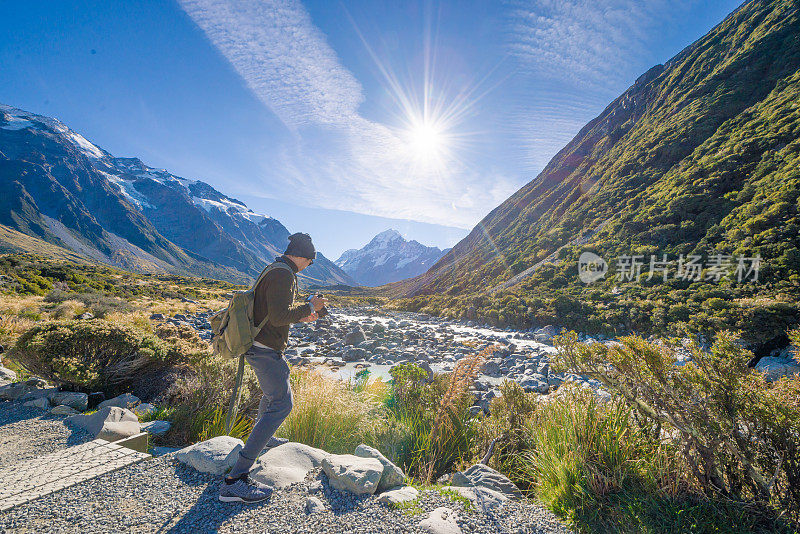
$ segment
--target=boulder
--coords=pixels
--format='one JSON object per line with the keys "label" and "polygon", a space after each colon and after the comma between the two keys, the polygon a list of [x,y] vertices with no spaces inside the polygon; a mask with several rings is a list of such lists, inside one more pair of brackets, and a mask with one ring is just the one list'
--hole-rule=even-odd
{"label": "boulder", "polygon": [[41,409],[46,410],[50,407],[49,399],[42,397],[36,399],[28,401],[23,403],[23,406],[29,407],[33,407]]}
{"label": "boulder", "polygon": [[453,491],[465,498],[469,499],[475,508],[485,513],[489,511],[508,500],[507,496],[497,491],[484,487],[446,486],[443,490]]}
{"label": "boulder", "polygon": [[54,405],[64,405],[69,406],[78,411],[82,412],[86,410],[88,406],[88,395],[85,393],[61,391],[61,392],[56,393],[51,397],[50,402]]}
{"label": "boulder", "polygon": [[394,487],[401,486],[405,481],[406,477],[402,470],[385,457],[381,452],[374,448],[364,444],[360,444],[355,450],[355,456],[366,458],[374,458],[381,462],[383,466],[383,472],[378,485],[376,492],[380,493]]}
{"label": "boulder", "polygon": [[125,393],[116,397],[104,401],[99,404],[98,408],[110,407],[131,408],[139,404],[141,399],[130,393]]}
{"label": "boulder", "polygon": [[16,373],[12,370],[0,365],[0,380],[5,380],[11,382],[13,382],[17,377]]}
{"label": "boulder", "polygon": [[312,514],[322,512],[326,509],[325,508],[323,502],[318,498],[313,496],[307,497],[305,508],[307,514]]}
{"label": "boulder", "polygon": [[493,490],[511,498],[518,498],[522,496],[521,492],[513,482],[504,475],[486,465],[478,463],[472,466],[464,472],[457,472],[453,475],[452,486],[473,487],[483,487]]}
{"label": "boulder", "polygon": [[129,410],[118,407],[105,407],[90,415],[75,415],[66,419],[65,423],[85,430],[96,439],[102,439],[112,442],[139,434],[141,430],[137,416]]}
{"label": "boulder", "polygon": [[322,460],[322,467],[329,479],[331,486],[342,491],[348,491],[355,494],[374,494],[382,477],[384,466],[380,461],[374,458],[364,458],[353,455],[330,455]]}
{"label": "boulder", "polygon": [[175,456],[177,460],[190,466],[198,471],[215,475],[223,475],[235,464],[239,453],[244,444],[242,440],[228,436],[218,436],[205,441],[194,444],[176,452]]}
{"label": "boulder", "polygon": [[0,400],[16,400],[30,392],[32,388],[30,388],[26,383],[12,383],[4,386],[0,386]]}
{"label": "boulder", "polygon": [[347,334],[345,336],[343,341],[345,345],[351,345],[355,346],[367,340],[364,331],[360,326],[356,326]]}
{"label": "boulder", "polygon": [[354,347],[349,347],[342,353],[342,358],[344,362],[349,362],[362,361],[366,359],[368,354],[366,349]]}
{"label": "boulder", "polygon": [[146,432],[152,435],[160,435],[166,433],[171,427],[171,423],[168,421],[159,420],[155,420],[140,424],[140,428],[142,432]]}
{"label": "boulder", "polygon": [[379,502],[387,505],[395,505],[415,500],[419,497],[419,492],[414,487],[408,486],[403,486],[399,487],[395,487],[381,493],[378,499]]}
{"label": "boulder", "polygon": [[40,399],[45,399],[49,402],[52,397],[58,392],[58,388],[54,387],[50,388],[40,389],[35,389],[31,390],[27,393],[18,399],[18,400],[22,402],[26,402],[35,400]]}
{"label": "boulder", "polygon": [[50,413],[54,415],[62,415],[73,416],[80,413],[70,406],[62,405],[58,405],[50,409]]}
{"label": "boulder", "polygon": [[451,509],[444,507],[440,507],[430,512],[428,518],[421,521],[418,525],[421,530],[433,534],[461,534],[461,530],[457,522],[458,518],[457,514]]}
{"label": "boulder", "polygon": [[766,381],[773,382],[784,376],[794,375],[800,373],[800,363],[792,359],[775,357],[762,357],[755,366],[756,370],[764,373]]}
{"label": "boulder", "polygon": [[501,367],[501,362],[496,359],[486,359],[483,364],[480,371],[485,375],[492,377],[498,377],[502,374]]}
{"label": "boulder", "polygon": [[258,458],[250,472],[254,480],[276,488],[282,488],[298,482],[302,482],[311,470],[320,466],[324,458],[328,456],[328,452],[298,443],[290,442],[270,449]]}

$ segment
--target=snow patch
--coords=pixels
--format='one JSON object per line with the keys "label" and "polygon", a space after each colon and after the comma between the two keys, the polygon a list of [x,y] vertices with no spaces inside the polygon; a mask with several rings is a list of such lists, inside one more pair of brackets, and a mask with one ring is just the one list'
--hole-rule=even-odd
{"label": "snow patch", "polygon": [[147,198],[136,189],[133,183],[119,176],[99,171],[111,182],[119,187],[123,196],[133,205],[137,207],[140,211],[144,208],[155,209],[157,208],[147,202]]}
{"label": "snow patch", "polygon": [[14,116],[13,115],[9,117],[8,123],[0,127],[0,129],[9,130],[14,131],[34,127],[33,123],[23,118]]}

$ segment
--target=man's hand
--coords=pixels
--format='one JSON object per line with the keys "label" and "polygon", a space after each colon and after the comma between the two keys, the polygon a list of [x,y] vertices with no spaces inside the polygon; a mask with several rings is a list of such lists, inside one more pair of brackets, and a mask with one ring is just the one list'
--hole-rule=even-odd
{"label": "man's hand", "polygon": [[308,300],[317,312],[327,305],[328,301],[327,299],[315,296]]}
{"label": "man's hand", "polygon": [[310,315],[301,319],[300,318],[300,322],[313,322],[317,320],[319,316],[315,313],[314,313]]}

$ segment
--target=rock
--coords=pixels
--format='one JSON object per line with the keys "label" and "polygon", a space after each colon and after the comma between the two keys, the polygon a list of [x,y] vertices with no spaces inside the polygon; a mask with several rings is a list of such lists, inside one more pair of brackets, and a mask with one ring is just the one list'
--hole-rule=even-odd
{"label": "rock", "polygon": [[755,366],[755,370],[764,373],[766,381],[773,382],[784,376],[788,376],[800,373],[800,363],[792,359],[773,357],[762,357]]}
{"label": "rock", "polygon": [[18,400],[22,402],[26,402],[39,399],[46,399],[49,404],[50,399],[59,391],[55,386],[51,388],[41,389],[35,389],[31,390],[27,393],[19,398]]}
{"label": "rock", "polygon": [[44,379],[37,377],[32,377],[27,380],[24,383],[32,389],[40,389],[48,387],[47,383]]}
{"label": "rock", "polygon": [[164,320],[164,315],[160,313],[154,313],[150,315],[150,320]]}
{"label": "rock", "polygon": [[483,364],[481,368],[481,373],[493,377],[499,377],[501,374],[501,369],[500,362],[495,359],[487,359]]}
{"label": "rock", "polygon": [[402,486],[398,487],[395,487],[381,493],[378,499],[379,502],[387,505],[395,505],[415,500],[419,497],[419,492],[414,487],[408,486]]}
{"label": "rock", "polygon": [[458,515],[452,510],[445,507],[440,507],[430,512],[429,517],[418,524],[419,528],[426,532],[433,534],[461,534],[461,530],[457,523]]}
{"label": "rock", "polygon": [[374,458],[381,462],[383,466],[383,472],[378,485],[376,492],[379,493],[394,487],[401,486],[405,481],[406,477],[402,470],[385,457],[381,452],[374,448],[364,444],[360,444],[355,450],[355,456],[366,458]]}
{"label": "rock", "polygon": [[307,497],[305,508],[307,514],[312,514],[322,512],[326,509],[325,508],[323,502],[318,498],[313,496]]}
{"label": "rock", "polygon": [[90,312],[86,312],[77,317],[79,318],[77,319],[85,320],[89,320],[94,318],[94,315]]}
{"label": "rock", "polygon": [[116,397],[104,401],[99,404],[98,408],[111,407],[113,406],[123,408],[132,408],[140,403],[140,399],[134,395],[130,393],[125,393]]}
{"label": "rock", "polygon": [[158,420],[154,420],[149,422],[143,423],[139,426],[142,432],[146,432],[152,435],[160,435],[166,433],[171,427],[171,423],[168,421]]}
{"label": "rock", "polygon": [[311,470],[320,466],[324,458],[328,456],[328,452],[298,443],[290,442],[270,449],[258,458],[250,472],[254,480],[276,488],[282,488],[294,483],[303,481]]}
{"label": "rock", "polygon": [[549,392],[550,386],[547,380],[541,375],[525,375],[525,378],[519,380],[519,385],[527,392],[534,392],[542,394],[545,394]]}
{"label": "rock", "polygon": [[342,356],[343,362],[352,362],[364,360],[367,358],[367,350],[361,348],[353,347],[349,347],[343,352]]}
{"label": "rock", "polygon": [[82,412],[86,410],[88,406],[88,395],[85,393],[61,391],[53,395],[50,400],[53,405],[64,405],[69,406],[78,411]]}
{"label": "rock", "polygon": [[343,341],[345,345],[351,345],[355,346],[367,340],[364,332],[360,326],[357,326],[345,336]]}
{"label": "rock", "polygon": [[16,400],[28,393],[31,389],[26,383],[12,383],[4,386],[0,386],[0,400]]}
{"label": "rock", "polygon": [[0,365],[0,380],[12,381],[16,380],[17,376],[16,373],[12,370]]}
{"label": "rock", "polygon": [[470,500],[473,505],[476,509],[486,513],[501,504],[507,501],[508,497],[497,491],[484,487],[476,487],[446,486],[443,490],[455,491],[460,495]]}
{"label": "rock", "polygon": [[234,465],[244,444],[242,440],[228,436],[219,436],[187,447],[176,452],[175,456],[177,460],[190,466],[198,471],[215,475],[223,475]]}
{"label": "rock", "polygon": [[50,413],[54,415],[61,415],[74,416],[80,413],[70,406],[62,405],[57,405],[50,410]]}
{"label": "rock", "polygon": [[129,410],[118,407],[105,407],[90,415],[75,415],[66,419],[65,424],[73,425],[86,430],[96,439],[103,439],[112,442],[139,434],[141,430],[137,416]]}
{"label": "rock", "polygon": [[140,403],[132,408],[132,411],[138,415],[136,416],[142,417],[147,416],[155,412],[157,409],[155,406],[149,403]]}
{"label": "rock", "polygon": [[29,407],[33,407],[41,409],[46,410],[50,407],[49,399],[42,397],[36,399],[25,402],[23,406]]}
{"label": "rock", "polygon": [[463,486],[484,487],[493,490],[511,498],[518,498],[522,496],[521,492],[513,482],[504,475],[486,465],[478,463],[472,466],[464,472],[457,472],[453,475],[452,486]]}
{"label": "rock", "polygon": [[364,458],[353,455],[330,455],[322,460],[322,467],[329,479],[331,486],[342,491],[348,491],[357,495],[366,494],[374,494],[382,477],[384,466],[380,461],[374,458]]}

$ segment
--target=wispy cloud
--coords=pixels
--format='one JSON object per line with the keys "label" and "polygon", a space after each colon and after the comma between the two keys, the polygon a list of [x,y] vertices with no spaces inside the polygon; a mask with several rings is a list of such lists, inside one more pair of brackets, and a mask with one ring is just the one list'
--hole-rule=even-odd
{"label": "wispy cloud", "polygon": [[585,123],[595,116],[643,72],[662,58],[655,57],[652,52],[663,39],[669,27],[688,15],[697,0],[508,0],[507,5],[507,48],[519,65],[519,75],[530,80],[530,95],[517,99],[509,120],[510,127],[515,130],[521,158],[532,171],[541,170],[550,158],[574,136]]}
{"label": "wispy cloud", "polygon": [[407,143],[394,128],[362,117],[358,108],[364,100],[363,87],[342,63],[301,3],[296,0],[179,0],[184,9],[245,81],[251,90],[294,134],[280,144],[265,151],[263,165],[266,180],[259,184],[250,184],[250,194],[269,194],[313,206],[348,210],[374,215],[423,221],[467,228],[517,188],[503,176],[489,177],[465,164],[454,161],[444,169],[429,170],[414,165],[407,153]]}

